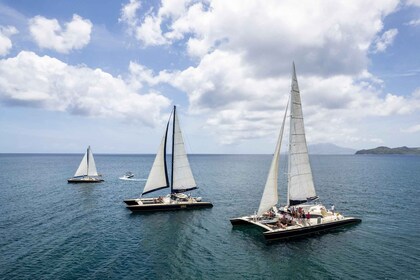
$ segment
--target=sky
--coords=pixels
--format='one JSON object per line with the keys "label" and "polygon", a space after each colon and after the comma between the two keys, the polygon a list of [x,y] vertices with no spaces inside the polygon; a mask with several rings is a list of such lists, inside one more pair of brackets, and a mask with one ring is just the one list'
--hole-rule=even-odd
{"label": "sky", "polygon": [[395,147],[401,146],[420,147],[420,0],[352,0],[299,1],[269,0],[165,0],[159,1],[71,0],[0,0],[0,153],[83,153],[89,144],[95,153],[156,153],[173,105],[177,106],[187,150],[191,153],[273,153],[290,91],[292,62],[295,62],[303,106],[307,144],[330,143],[356,149],[384,146]]}

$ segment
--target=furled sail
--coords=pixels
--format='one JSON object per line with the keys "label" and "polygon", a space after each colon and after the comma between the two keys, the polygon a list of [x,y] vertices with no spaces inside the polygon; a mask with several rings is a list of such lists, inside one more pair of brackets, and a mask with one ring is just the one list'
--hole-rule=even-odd
{"label": "furled sail", "polygon": [[168,122],[165,133],[162,139],[157,153],[153,164],[146,183],[145,187],[142,194],[149,193],[161,189],[169,187],[166,163],[166,146],[168,130],[170,119]]}
{"label": "furled sail", "polygon": [[89,146],[74,176],[74,177],[87,176],[98,176],[97,170],[96,167],[94,160],[93,155]]}
{"label": "furled sail", "polygon": [[305,135],[301,100],[294,63],[293,64],[293,71],[291,95],[290,135],[289,136],[289,154],[288,199],[289,206],[305,202],[309,199],[316,196],[312,173],[308,153],[307,145]]}
{"label": "furled sail", "polygon": [[263,193],[258,210],[257,215],[261,215],[270,209],[277,204],[278,200],[278,178],[279,162],[281,146],[282,139],[287,112],[289,103],[287,104],[284,115],[283,121],[274,153],[269,172]]}
{"label": "furled sail", "polygon": [[172,176],[172,192],[182,192],[194,189],[196,189],[196,183],[191,170],[187,155],[185,150],[184,143],[180,127],[178,118],[176,112],[176,107],[174,107],[173,124],[173,143]]}

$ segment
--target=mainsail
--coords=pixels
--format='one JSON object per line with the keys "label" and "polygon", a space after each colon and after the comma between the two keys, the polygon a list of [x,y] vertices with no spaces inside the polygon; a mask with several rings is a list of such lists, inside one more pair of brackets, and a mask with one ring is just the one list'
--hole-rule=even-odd
{"label": "mainsail", "polygon": [[87,175],[90,176],[99,176],[98,172],[97,171],[96,166],[92,152],[89,145],[88,152],[88,164]]}
{"label": "mainsail", "polygon": [[172,175],[172,192],[182,192],[190,190],[196,189],[196,183],[192,173],[186,152],[178,118],[176,112],[176,108],[174,105],[173,126],[173,134]]}
{"label": "mainsail", "polygon": [[285,111],[283,121],[274,153],[269,172],[263,193],[258,210],[257,215],[261,215],[270,209],[277,204],[278,200],[278,178],[279,162],[281,146],[282,139],[286,117],[289,103],[288,101]]}
{"label": "mainsail", "polygon": [[96,165],[94,160],[93,155],[89,146],[74,176],[74,177],[87,176],[99,176],[97,172]]}
{"label": "mainsail", "polygon": [[316,196],[312,173],[308,153],[307,145],[305,135],[301,100],[294,63],[293,64],[293,71],[291,95],[291,108],[290,123],[289,146],[288,199],[289,205],[295,205],[307,201],[308,199]]}

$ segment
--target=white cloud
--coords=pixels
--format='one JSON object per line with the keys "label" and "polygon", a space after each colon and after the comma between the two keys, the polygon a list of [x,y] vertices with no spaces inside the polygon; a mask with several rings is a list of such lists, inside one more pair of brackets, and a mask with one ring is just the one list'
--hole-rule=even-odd
{"label": "white cloud", "polygon": [[415,27],[420,25],[420,19],[415,19],[417,20],[412,20],[409,22],[405,24],[407,25],[413,26]]}
{"label": "white cloud", "polygon": [[138,0],[130,0],[129,4],[124,5],[121,11],[121,16],[119,19],[120,22],[125,22],[130,28],[130,29],[136,26],[137,24],[136,12],[140,9],[141,5],[140,1]]}
{"label": "white cloud", "polygon": [[86,46],[89,42],[92,29],[92,24],[90,20],[84,19],[78,15],[74,14],[72,20],[64,24],[64,29],[56,19],[48,19],[41,16],[37,16],[29,20],[29,25],[30,32],[34,40],[41,48],[52,49],[61,53],[67,53],[74,49],[80,49]]}
{"label": "white cloud", "polygon": [[49,56],[39,56],[32,52],[21,51],[16,57],[0,60],[0,101],[11,106],[26,106],[43,108],[49,110],[67,112],[80,115],[118,118],[142,122],[147,125],[152,126],[161,121],[161,111],[169,106],[170,102],[167,98],[156,92],[138,93],[138,85],[133,85],[119,77],[115,77],[99,69],[91,69],[84,66],[72,66]]}
{"label": "white cloud", "polygon": [[420,7],[420,0],[406,0],[406,5],[411,6],[413,6]]}
{"label": "white cloud", "polygon": [[388,46],[392,45],[396,35],[398,34],[398,30],[396,29],[390,29],[382,34],[382,36],[378,37],[375,41],[374,52],[384,52]]}
{"label": "white cloud", "polygon": [[188,94],[190,113],[206,119],[206,129],[214,134],[222,144],[237,143],[244,139],[260,138],[278,133],[282,115],[290,88],[290,73],[292,60],[296,62],[304,106],[305,122],[308,132],[308,137],[311,141],[345,143],[363,142],[367,143],[383,141],[374,135],[360,137],[360,127],[369,117],[382,118],[398,115],[402,116],[412,114],[420,108],[420,98],[415,93],[410,96],[402,96],[383,92],[383,82],[368,72],[369,50],[384,51],[393,41],[398,32],[395,28],[384,32],[378,40],[378,34],[383,32],[383,18],[396,10],[399,2],[395,0],[379,1],[278,1],[227,1],[177,1],[177,5],[169,5],[170,1],[164,1],[159,9],[148,12],[142,21],[137,21],[137,37],[144,45],[183,44],[188,55],[197,63],[187,68],[174,71],[163,71],[155,75],[146,69],[141,69],[138,79],[151,85],[166,82]]}
{"label": "white cloud", "polygon": [[413,133],[420,132],[420,124],[419,124],[412,126],[405,129],[400,130],[403,132],[409,133]]}
{"label": "white cloud", "polygon": [[7,55],[12,47],[12,42],[10,38],[13,35],[18,33],[18,30],[13,26],[0,26],[0,56],[4,56]]}

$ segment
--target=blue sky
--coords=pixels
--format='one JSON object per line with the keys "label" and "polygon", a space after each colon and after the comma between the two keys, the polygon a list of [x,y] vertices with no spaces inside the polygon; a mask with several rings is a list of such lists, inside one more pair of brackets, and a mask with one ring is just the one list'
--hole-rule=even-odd
{"label": "blue sky", "polygon": [[272,153],[290,88],[291,63],[295,60],[303,104],[308,144],[328,142],[357,149],[380,146],[419,146],[420,126],[420,0],[398,1],[393,0],[369,1],[212,1],[208,0],[126,1],[10,1],[0,0],[0,152],[82,153],[88,144],[97,153],[155,153],[172,106],[178,104],[185,140],[191,153]]}

